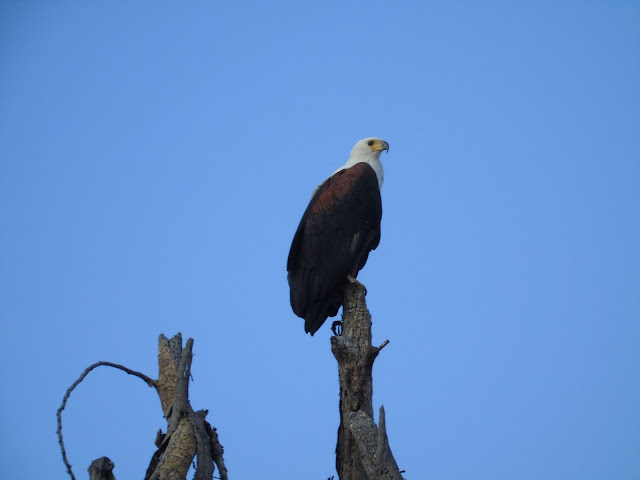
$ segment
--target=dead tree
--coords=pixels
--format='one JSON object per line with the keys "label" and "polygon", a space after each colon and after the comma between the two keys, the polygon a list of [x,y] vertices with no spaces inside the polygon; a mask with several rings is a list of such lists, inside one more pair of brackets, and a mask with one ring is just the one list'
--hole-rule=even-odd
{"label": "dead tree", "polygon": [[[371,316],[366,305],[364,287],[355,283],[348,286],[344,298],[342,334],[331,338],[331,347],[339,368],[340,400],[340,422],[336,452],[336,467],[340,480],[403,480],[391,451],[386,433],[384,407],[379,408],[379,426],[373,421],[372,386],[372,369],[374,361],[388,340],[379,347],[372,347]],[[184,480],[193,460],[197,458],[195,480],[209,480],[213,479],[214,463],[218,468],[220,480],[227,480],[227,472],[223,459],[223,450],[215,430],[205,419],[207,411],[193,411],[188,396],[193,340],[189,338],[183,350],[181,334],[177,335],[170,340],[160,334],[158,355],[159,371],[158,381],[143,374],[109,362],[99,362],[87,368],[67,391],[58,412],[58,436],[64,462],[71,479],[75,480],[63,443],[61,414],[72,391],[94,369],[100,366],[110,366],[140,378],[157,391],[167,423],[167,433],[158,432],[156,443],[158,450],[154,453],[144,480]],[[89,468],[90,480],[115,480],[113,473],[114,464],[108,457],[94,460]]]}
{"label": "dead tree", "polygon": [[386,433],[385,415],[384,408],[380,408],[378,427],[373,420],[372,387],[372,369],[374,361],[381,350],[389,341],[385,341],[380,347],[372,347],[371,316],[366,306],[365,291],[361,284],[353,283],[348,286],[344,297],[342,334],[331,338],[331,347],[339,368],[340,400],[340,422],[336,452],[336,467],[340,480],[403,480],[391,451]]}
{"label": "dead tree", "polygon": [[[159,395],[164,416],[167,420],[167,433],[158,432],[156,439],[157,450],[152,457],[144,480],[184,480],[193,460],[197,458],[195,480],[213,480],[214,465],[218,467],[219,479],[227,480],[227,472],[223,459],[223,448],[219,442],[216,430],[205,419],[207,410],[193,411],[189,401],[188,390],[192,357],[193,338],[188,339],[183,350],[180,332],[170,340],[160,334],[158,355],[159,373],[158,380],[154,380],[143,374],[109,362],[99,362],[88,367],[67,391],[57,412],[58,426],[58,436],[64,462],[71,479],[76,480],[67,458],[62,435],[62,412],[71,393],[80,382],[94,369],[100,366],[108,366],[122,370],[145,381],[149,387],[154,387]],[[109,458],[103,457],[93,461],[89,468],[90,480],[115,480],[113,473],[114,464]]]}

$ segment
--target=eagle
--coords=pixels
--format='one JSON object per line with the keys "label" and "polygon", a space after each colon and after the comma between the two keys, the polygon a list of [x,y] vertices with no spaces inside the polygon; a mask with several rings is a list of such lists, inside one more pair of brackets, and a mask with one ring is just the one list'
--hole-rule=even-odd
{"label": "eagle", "polygon": [[384,176],[380,156],[383,151],[389,151],[389,144],[381,139],[370,137],[357,141],[346,164],[338,169],[316,188],[294,235],[287,261],[288,281],[290,289],[290,302],[294,313],[305,320],[305,332],[313,335],[323,324],[328,317],[334,317],[342,304],[345,288],[349,282],[358,283],[356,277],[365,264],[371,251],[379,245],[381,233],[382,202],[380,192]]}

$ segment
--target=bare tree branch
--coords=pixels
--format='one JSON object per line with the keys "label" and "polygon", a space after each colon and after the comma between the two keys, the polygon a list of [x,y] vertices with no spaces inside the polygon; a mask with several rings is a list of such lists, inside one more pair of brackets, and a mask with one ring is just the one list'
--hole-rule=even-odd
{"label": "bare tree branch", "polygon": [[220,480],[228,480],[227,471],[223,458],[223,454],[224,450],[221,444],[220,444],[216,429],[212,427],[209,423],[205,421],[204,424],[208,434],[211,441],[210,444],[212,457],[220,473]]}
{"label": "bare tree branch", "polygon": [[[188,339],[183,350],[182,345],[182,338],[179,333],[170,340],[160,334],[158,359],[159,365],[159,379],[155,381],[140,373],[110,362],[99,362],[86,369],[67,391],[57,412],[58,426],[58,436],[64,462],[71,479],[76,480],[67,458],[62,435],[62,425],[61,414],[71,393],[91,371],[99,366],[112,366],[142,379],[151,387],[155,387],[160,399],[164,415],[167,420],[167,433],[158,432],[155,443],[158,449],[153,455],[144,480],[184,480],[195,457],[197,460],[194,480],[213,480],[214,465],[218,467],[221,480],[227,480],[227,471],[223,458],[223,448],[219,441],[216,431],[205,419],[207,414],[207,410],[193,411],[189,401],[189,385],[192,360],[193,339]],[[91,480],[115,480],[112,472],[114,465],[106,456],[91,463],[89,470]]]}
{"label": "bare tree branch", "polygon": [[145,381],[149,387],[154,387],[156,381],[139,372],[130,369],[121,365],[109,362],[98,362],[85,369],[84,371],[76,381],[67,389],[60,407],[57,411],[57,432],[59,444],[61,448],[62,456],[68,473],[73,480],[76,480],[70,464],[68,461],[62,435],[62,411],[65,409],[67,401],[71,393],[84,379],[91,371],[100,366],[107,366],[122,370],[131,375],[133,375]]}

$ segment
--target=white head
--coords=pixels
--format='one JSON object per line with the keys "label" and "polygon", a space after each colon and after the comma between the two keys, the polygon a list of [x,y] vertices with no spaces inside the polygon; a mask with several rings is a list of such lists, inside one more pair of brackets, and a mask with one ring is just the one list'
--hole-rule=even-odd
{"label": "white head", "polygon": [[374,137],[369,137],[358,141],[352,149],[350,156],[346,164],[343,168],[348,168],[356,164],[356,163],[365,162],[370,164],[374,170],[378,179],[379,186],[381,189],[384,178],[384,174],[382,165],[379,159],[382,151],[386,150],[388,153],[389,147],[388,142]]}
{"label": "white head", "polygon": [[[373,137],[369,137],[358,141],[352,149],[350,156],[346,164],[339,168],[330,175],[329,178],[337,173],[358,163],[365,162],[369,164],[374,170],[378,180],[379,188],[381,188],[384,178],[384,173],[382,165],[379,159],[380,155],[383,150],[389,151],[389,145],[386,141]],[[314,191],[312,197],[318,189],[323,184],[320,184]]]}
{"label": "white head", "polygon": [[383,150],[389,151],[389,145],[386,141],[373,137],[368,137],[357,142],[351,151],[350,158],[374,158],[379,159],[380,155]]}

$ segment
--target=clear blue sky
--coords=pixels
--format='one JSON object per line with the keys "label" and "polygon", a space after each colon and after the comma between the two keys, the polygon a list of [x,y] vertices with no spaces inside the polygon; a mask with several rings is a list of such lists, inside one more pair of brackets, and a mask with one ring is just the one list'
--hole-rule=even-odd
{"label": "clear blue sky", "polygon": [[[367,286],[376,344],[391,340],[374,367],[374,406],[385,405],[391,447],[406,479],[633,480],[640,478],[640,8],[639,2],[413,2],[190,2],[1,2],[0,7],[0,312],[3,332],[0,477],[67,479],[57,443],[55,413],[68,386],[94,361],[113,361],[155,376],[158,334],[195,337],[192,405],[210,410],[209,420],[218,428],[231,478],[325,479],[334,474],[334,452],[338,419],[337,367],[330,351],[328,324],[311,339],[289,308],[285,264],[292,235],[314,187],[345,161],[355,141],[375,135],[391,143],[384,165],[382,242],[359,277]],[[118,479],[141,478],[154,448],[155,431],[165,425],[155,392],[133,377],[108,369],[95,371],[72,395],[64,417],[68,455],[80,479],[92,459],[106,455],[115,462]]]}

